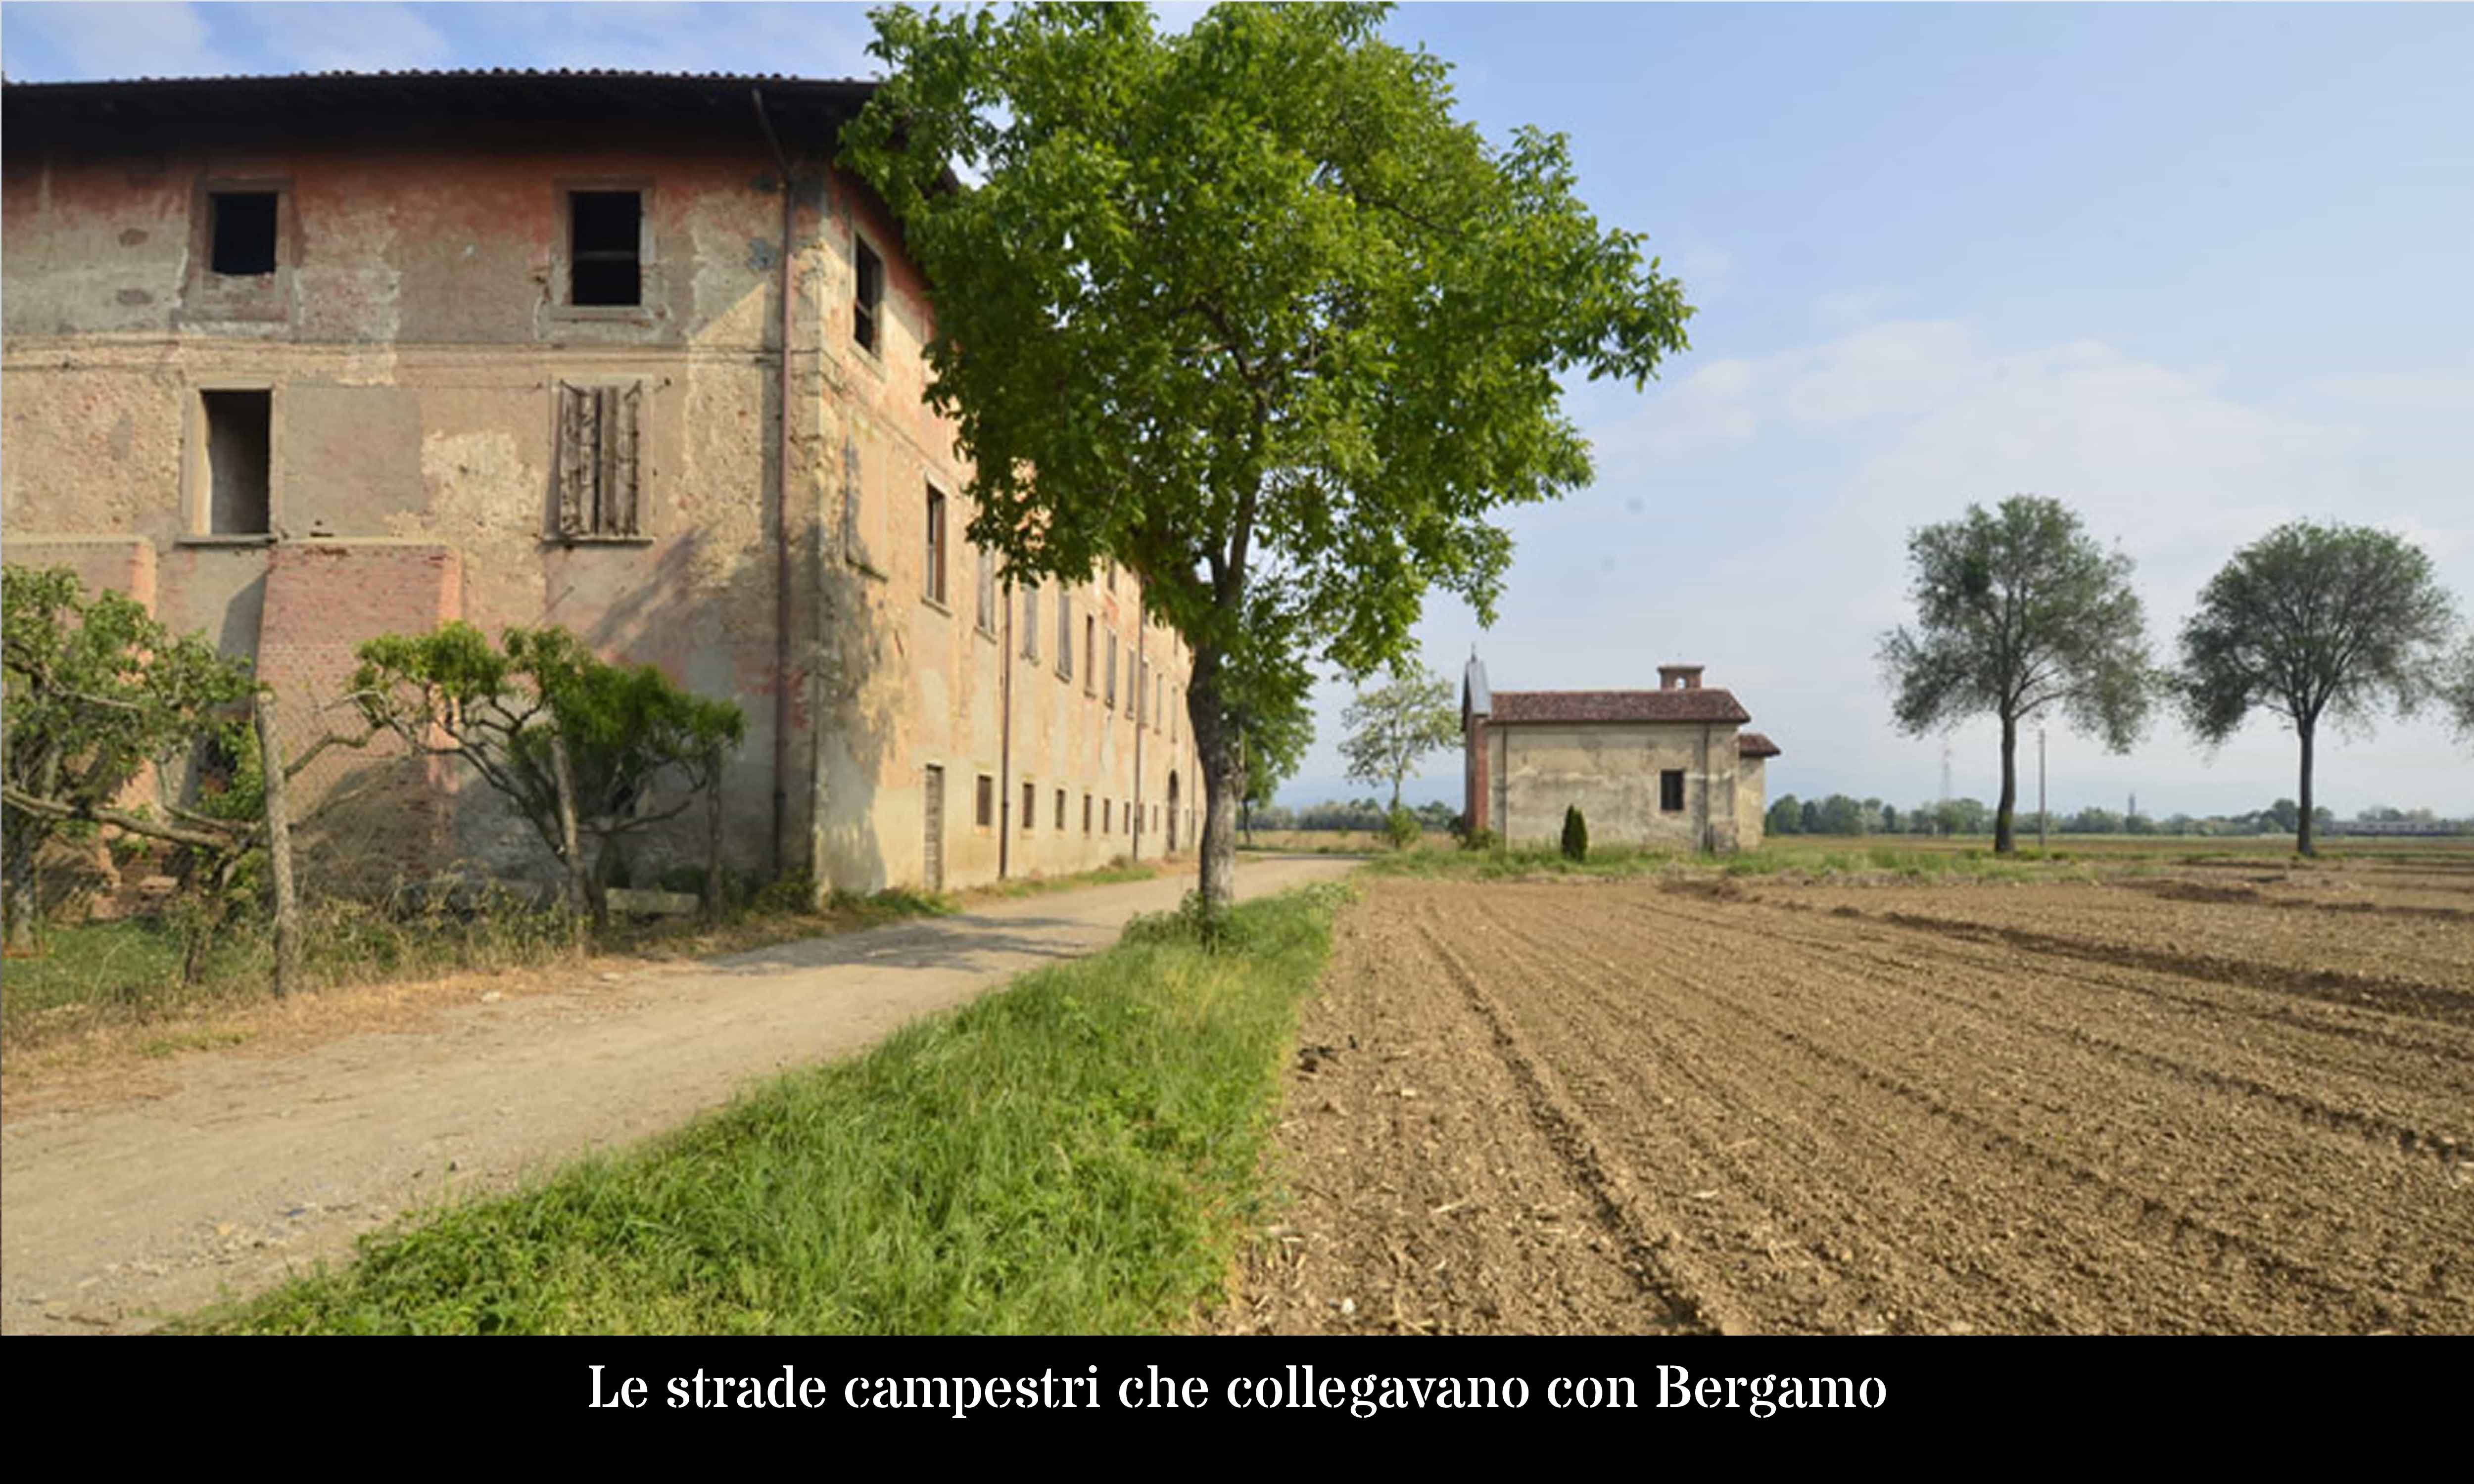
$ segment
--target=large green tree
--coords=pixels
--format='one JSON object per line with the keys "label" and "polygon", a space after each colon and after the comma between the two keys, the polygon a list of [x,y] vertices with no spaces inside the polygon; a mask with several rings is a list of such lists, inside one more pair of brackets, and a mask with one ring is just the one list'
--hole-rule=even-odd
{"label": "large green tree", "polygon": [[1403,783],[1425,756],[1450,746],[1461,734],[1450,682],[1419,664],[1398,665],[1382,684],[1360,689],[1344,713],[1345,736],[1341,746],[1349,781],[1391,785],[1390,810],[1398,810]]}
{"label": "large green tree", "polygon": [[2441,680],[2441,699],[2460,736],[2474,742],[2474,634],[2469,634],[2448,660]]}
{"label": "large green tree", "polygon": [[1206,787],[1201,896],[1214,908],[1231,897],[1236,805],[1245,793],[1238,725],[1259,692],[1297,686],[1313,659],[1360,678],[1405,655],[1425,593],[1440,586],[1491,619],[1511,543],[1491,514],[1582,487],[1591,476],[1586,442],[1560,405],[1565,372],[1642,381],[1684,344],[1688,306],[1633,232],[1601,227],[1578,198],[1565,141],[1531,129],[1492,141],[1456,115],[1443,61],[1381,38],[1382,5],[1217,6],[1179,36],[1159,33],[1147,7],[1078,4],[955,12],[879,9],[873,49],[891,75],[846,135],[845,159],[885,195],[936,294],[928,397],[951,417],[975,468],[973,539],[1003,551],[1012,570],[1080,581],[1112,557],[1142,577],[1144,604],[1191,646],[1189,709]]}
{"label": "large green tree", "polygon": [[2140,600],[2130,587],[2131,561],[2092,539],[2075,515],[2057,500],[2018,494],[1990,512],[1973,504],[1959,519],[1920,528],[1908,539],[1917,623],[1884,634],[1879,654],[1901,730],[1919,736],[1975,715],[1993,714],[2000,722],[2001,785],[1995,817],[1996,851],[2012,852],[2018,788],[2016,752],[2021,724],[2054,706],[2115,752],[2126,751],[2144,729],[2155,691]]}
{"label": "large green tree", "polygon": [[2298,852],[2315,854],[2314,749],[2321,721],[2365,729],[2382,704],[2411,713],[2438,682],[2442,653],[2453,628],[2454,607],[2423,551],[2406,539],[2375,528],[2306,521],[2289,522],[2238,553],[2209,581],[2181,634],[2180,698],[2187,722],[2203,740],[2221,743],[2258,708],[2279,716],[2293,730],[2299,745]]}

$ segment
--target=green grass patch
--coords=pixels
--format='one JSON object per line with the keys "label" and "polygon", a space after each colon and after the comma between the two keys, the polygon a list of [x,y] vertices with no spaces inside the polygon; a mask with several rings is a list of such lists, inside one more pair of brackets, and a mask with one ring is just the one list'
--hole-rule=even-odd
{"label": "green grass patch", "polygon": [[637,1152],[584,1161],[523,1193],[452,1209],[363,1243],[358,1262],[192,1319],[181,1328],[205,1331],[625,1332],[1114,1332],[1175,1329],[1222,1291],[1245,1230],[1267,1210],[1265,1156],[1298,1007],[1325,961],[1343,885],[1307,888],[1236,908],[1227,950],[1209,949],[1171,915],[1143,921],[1108,952],[1035,972],[955,1014],[910,1026],[860,1058],[791,1074]]}

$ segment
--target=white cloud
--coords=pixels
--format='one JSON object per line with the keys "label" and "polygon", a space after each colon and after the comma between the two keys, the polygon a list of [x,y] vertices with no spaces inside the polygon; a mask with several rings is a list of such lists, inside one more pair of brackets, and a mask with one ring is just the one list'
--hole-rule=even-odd
{"label": "white cloud", "polygon": [[[1432,658],[1455,666],[1476,637],[1501,688],[1636,684],[1662,658],[1705,660],[1787,751],[1772,774],[1773,791],[1858,793],[1909,803],[1937,790],[1941,742],[1897,735],[1873,658],[1880,633],[1906,618],[1904,539],[1910,529],[2021,491],[2059,497],[2135,559],[2154,654],[2167,660],[2198,586],[2235,550],[2285,519],[2308,515],[2381,525],[2419,541],[2474,617],[2474,440],[2465,433],[2474,379],[2459,369],[2326,379],[2257,395],[2235,395],[2220,368],[2158,365],[2097,341],[1996,348],[1961,322],[1878,323],[1773,355],[1709,362],[1653,390],[1628,417],[1592,397],[1601,475],[1594,489],[1512,519],[1519,549],[1497,630],[1481,635],[1458,604],[1438,603],[1423,629]],[[2109,803],[2136,789],[2146,810],[2249,809],[2293,792],[2293,743],[2263,720],[2211,756],[2164,715],[2145,745],[2119,759],[2052,723],[2054,804]],[[2381,801],[2474,814],[2474,758],[2435,721],[2389,722],[2369,740],[2330,739],[2322,751],[2321,798],[2341,812]],[[1998,785],[1993,729],[1978,724],[1954,737],[1954,785],[1988,800]]]}
{"label": "white cloud", "polygon": [[206,17],[195,5],[168,3],[10,5],[5,23],[20,41],[29,34],[53,54],[46,79],[86,80],[208,76],[242,70],[213,43]]}
{"label": "white cloud", "polygon": [[254,4],[240,8],[265,56],[280,70],[362,72],[431,68],[451,65],[451,48],[446,37],[406,6],[395,4]]}

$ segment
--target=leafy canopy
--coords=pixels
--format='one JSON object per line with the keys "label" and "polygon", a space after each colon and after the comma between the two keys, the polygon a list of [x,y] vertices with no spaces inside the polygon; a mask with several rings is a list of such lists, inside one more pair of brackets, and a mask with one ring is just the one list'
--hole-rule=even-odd
{"label": "leafy canopy", "polygon": [[[873,12],[889,79],[846,136],[846,160],[885,196],[937,295],[929,400],[953,417],[975,468],[973,539],[1005,552],[1011,570],[1086,580],[1100,560],[1119,559],[1143,578],[1145,603],[1196,647],[1199,708],[1266,684],[1300,689],[1310,655],[1362,676],[1404,653],[1424,591],[1439,583],[1489,616],[1511,548],[1490,511],[1560,495],[1591,476],[1584,439],[1559,409],[1559,372],[1643,379],[1685,344],[1685,299],[1631,232],[1603,229],[1578,201],[1564,140],[1529,129],[1494,144],[1455,116],[1444,62],[1380,39],[1383,5],[1217,6],[1181,36],[1159,35],[1147,7],[1078,4],[925,13],[901,5]],[[955,188],[948,161],[977,183]]]}
{"label": "leafy canopy", "polygon": [[[88,597],[73,569],[7,566],[0,581],[0,676],[5,676],[5,742],[0,742],[0,783],[5,783],[5,865],[14,889],[29,890],[38,852],[64,826],[85,829],[98,821],[229,854],[239,846],[224,834],[165,823],[147,810],[126,811],[117,805],[148,767],[168,764],[229,725],[228,710],[252,692],[248,666],[224,658],[200,634],[177,635],[126,595],[106,591]],[[32,930],[24,916],[32,898],[20,896],[11,931]],[[166,815],[186,814],[165,802]]]}
{"label": "leafy canopy", "polygon": [[2116,751],[2125,751],[2146,728],[2155,682],[2144,635],[2143,605],[2128,584],[2133,563],[2125,554],[2106,551],[2085,533],[2076,515],[2056,500],[2022,495],[2003,500],[1994,513],[1972,504],[1961,518],[1918,529],[1908,540],[1917,623],[1884,635],[1879,658],[1894,691],[1894,714],[1902,730],[1919,736],[1972,715],[1991,713],[2012,724],[2056,705],[2074,723]]}
{"label": "leafy canopy", "polygon": [[2187,722],[2205,741],[2223,741],[2257,708],[2270,710],[2307,736],[2325,716],[2343,726],[2364,726],[2382,701],[2411,713],[2442,679],[2438,664],[2453,627],[2454,610],[2425,553],[2402,538],[2372,528],[2305,521],[2287,523],[2235,555],[2208,583],[2181,634],[2180,698]]}

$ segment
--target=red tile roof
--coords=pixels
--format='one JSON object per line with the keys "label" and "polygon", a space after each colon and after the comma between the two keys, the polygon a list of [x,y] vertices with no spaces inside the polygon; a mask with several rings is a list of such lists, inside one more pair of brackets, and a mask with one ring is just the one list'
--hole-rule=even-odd
{"label": "red tile roof", "polygon": [[1783,751],[1764,734],[1757,732],[1739,732],[1737,739],[1739,756],[1763,758],[1780,755]]}
{"label": "red tile roof", "polygon": [[1493,691],[1490,724],[1654,723],[1746,724],[1751,718],[1728,690],[1702,687],[1655,690],[1518,692]]}

